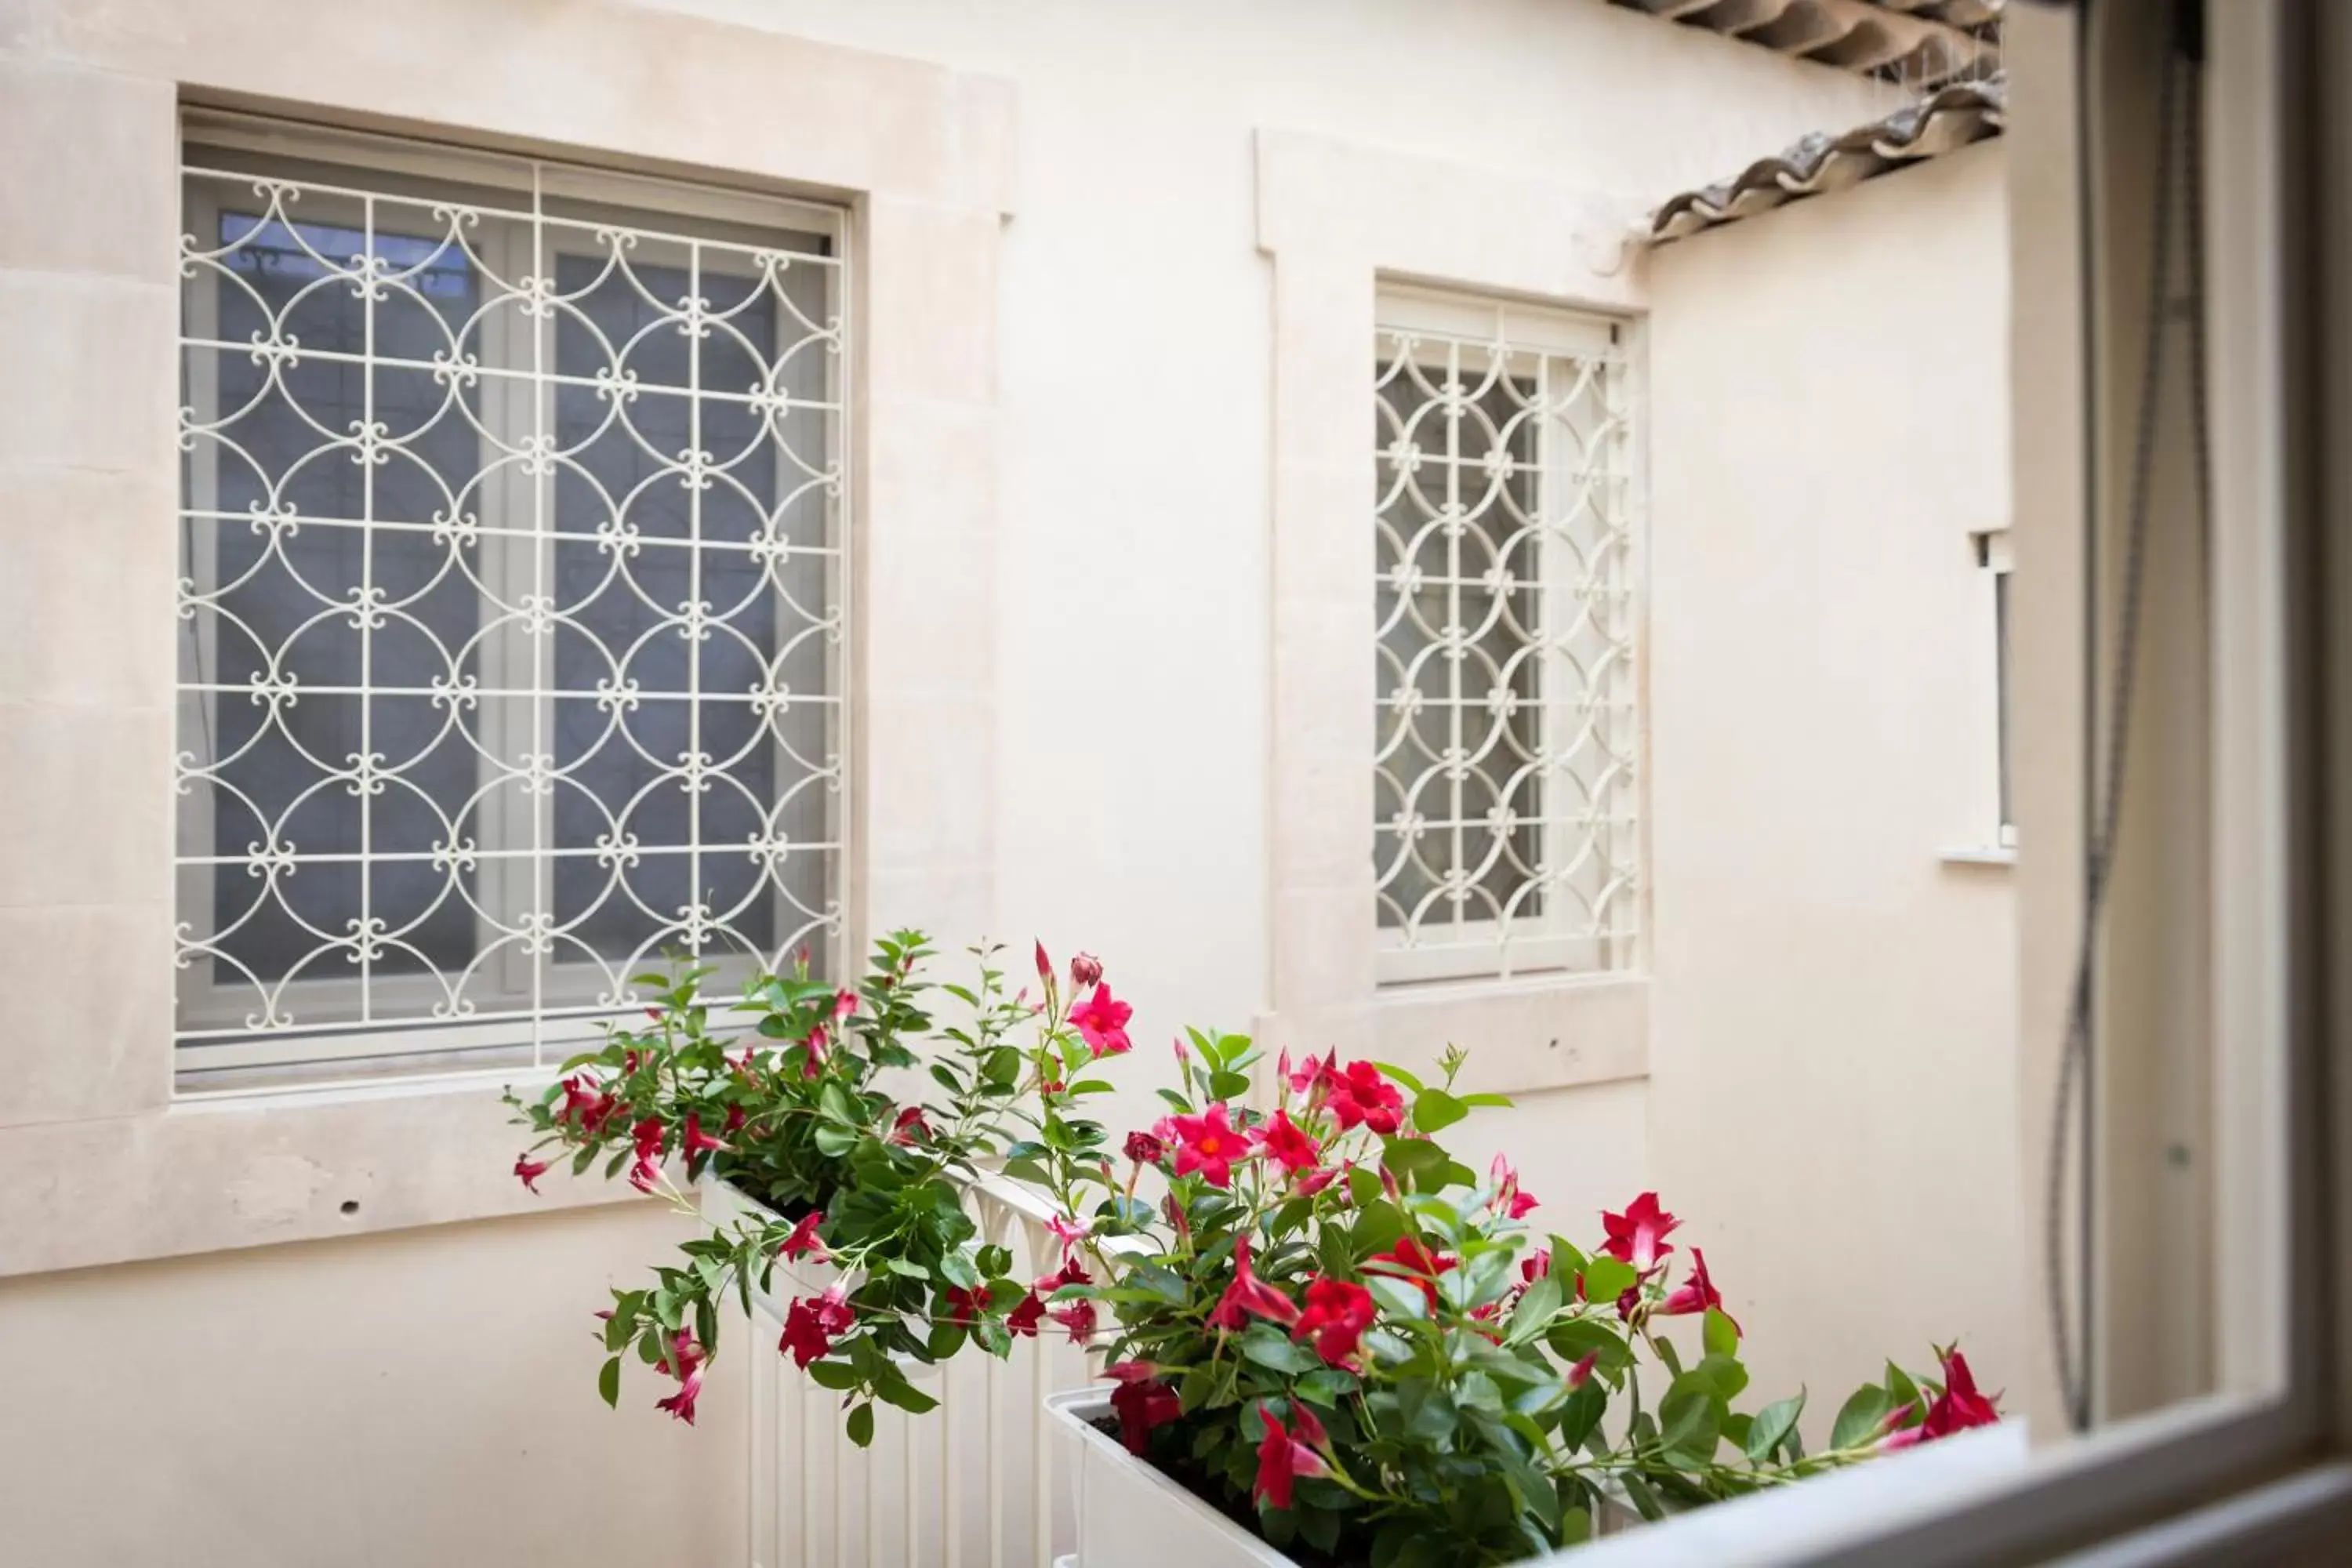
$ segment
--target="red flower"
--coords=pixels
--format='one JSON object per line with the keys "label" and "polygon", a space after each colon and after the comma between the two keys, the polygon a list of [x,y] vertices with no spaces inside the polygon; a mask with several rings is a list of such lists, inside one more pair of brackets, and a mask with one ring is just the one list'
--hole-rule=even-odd
{"label": "red flower", "polygon": [[[1998,1423],[1997,1394],[1990,1397],[1979,1394],[1964,1357],[1955,1349],[1939,1352],[1945,1378],[1945,1389],[1931,1401],[1927,1415],[1919,1426],[1893,1433],[1880,1447],[1891,1450],[1945,1436],[1962,1430]],[[1889,1415],[1887,1426],[1904,1417],[1908,1407]]]}
{"label": "red flower", "polygon": [[1278,1058],[1278,1073],[1286,1081],[1291,1092],[1304,1094],[1309,1092],[1318,1082],[1325,1081],[1336,1058],[1336,1049],[1328,1058],[1319,1059],[1311,1053],[1305,1058],[1303,1064],[1295,1070],[1291,1068],[1286,1051]]}
{"label": "red flower", "polygon": [[820,1263],[827,1258],[826,1248],[815,1233],[826,1217],[822,1211],[805,1215],[795,1223],[791,1232],[779,1246],[778,1252],[781,1257],[792,1259],[813,1254]]}
{"label": "red flower", "polygon": [[1075,993],[1101,983],[1103,967],[1099,960],[1092,954],[1082,952],[1074,956],[1070,965],[1070,974]]}
{"label": "red flower", "polygon": [[803,1080],[814,1080],[821,1076],[829,1038],[828,1032],[824,1025],[820,1024],[811,1027],[805,1045],[805,1057],[803,1068]]}
{"label": "red flower", "polygon": [[1286,1110],[1276,1110],[1270,1122],[1252,1134],[1261,1150],[1294,1173],[1316,1167],[1321,1148],[1315,1140],[1292,1122]]}
{"label": "red flower", "polygon": [[1050,989],[1054,982],[1054,965],[1043,946],[1041,939],[1034,942],[1034,963],[1041,982]]}
{"label": "red flower", "polygon": [[689,1111],[686,1119],[681,1144],[681,1153],[688,1159],[704,1152],[724,1152],[728,1146],[718,1140],[709,1137],[702,1132],[698,1113]]}
{"label": "red flower", "polygon": [[1081,1298],[1065,1303],[1051,1310],[1050,1316],[1068,1328],[1070,1340],[1074,1344],[1084,1345],[1090,1340],[1097,1328],[1097,1308],[1092,1299]]}
{"label": "red flower", "polygon": [[830,1352],[833,1338],[849,1331],[856,1318],[846,1302],[846,1285],[838,1282],[819,1297],[793,1299],[788,1309],[779,1349],[793,1355],[797,1365],[803,1368]]}
{"label": "red flower", "polygon": [[1128,1158],[1139,1164],[1155,1164],[1166,1155],[1166,1146],[1160,1139],[1147,1131],[1134,1131],[1127,1136],[1124,1151]]}
{"label": "red flower", "polygon": [[1346,1365],[1357,1352],[1361,1334],[1372,1325],[1376,1310],[1372,1297],[1361,1285],[1320,1276],[1306,1288],[1306,1307],[1292,1332],[1296,1340],[1313,1336],[1314,1347],[1327,1364]]}
{"label": "red flower", "polygon": [[675,1334],[668,1352],[658,1364],[661,1370],[679,1379],[681,1386],[672,1396],[657,1401],[657,1407],[670,1411],[675,1417],[690,1425],[694,1423],[696,1404],[703,1379],[702,1363],[706,1358],[703,1350],[695,1343],[690,1333],[682,1329]]}
{"label": "red flower", "polygon": [[1125,1028],[1132,1015],[1132,1006],[1115,999],[1106,984],[1097,984],[1091,996],[1071,1008],[1068,1021],[1080,1034],[1095,1058],[1129,1051],[1131,1042]]}
{"label": "red flower", "polygon": [[1517,1173],[1506,1154],[1498,1152],[1492,1163],[1490,1174],[1496,1186],[1496,1204],[1504,1209],[1508,1219],[1518,1220],[1538,1206],[1537,1198],[1520,1189]]}
{"label": "red flower", "polygon": [[722,1132],[730,1136],[741,1131],[747,1123],[747,1115],[741,1104],[730,1105],[722,1128]]}
{"label": "red flower", "polygon": [[1035,1337],[1045,1310],[1042,1299],[1033,1291],[1024,1297],[1006,1316],[1003,1325],[1012,1335]]}
{"label": "red flower", "polygon": [[1341,1070],[1327,1060],[1320,1075],[1328,1089],[1327,1107],[1343,1131],[1365,1124],[1382,1135],[1393,1134],[1400,1125],[1403,1108],[1400,1092],[1368,1061],[1356,1061]]}
{"label": "red flower", "polygon": [[[1722,1309],[1722,1299],[1708,1276],[1702,1250],[1694,1247],[1692,1269],[1685,1282],[1668,1294],[1658,1309],[1660,1315],[1681,1315],[1702,1312],[1710,1308]],[[1725,1315],[1738,1332],[1738,1326],[1727,1311]]]}
{"label": "red flower", "polygon": [[590,1093],[583,1079],[578,1074],[562,1079],[565,1102],[558,1120],[571,1121],[576,1117],[584,1131],[593,1131],[610,1116],[615,1102],[610,1092]]}
{"label": "red flower", "polygon": [[1338,1167],[1326,1167],[1308,1172],[1297,1180],[1295,1190],[1298,1195],[1311,1196],[1320,1193],[1347,1170],[1352,1168],[1352,1161]]}
{"label": "red flower", "polygon": [[519,1156],[512,1172],[531,1193],[537,1194],[538,1190],[535,1185],[536,1179],[551,1168],[550,1163],[531,1161],[526,1153]]}
{"label": "red flower", "polygon": [[1646,1275],[1659,1259],[1675,1249],[1663,1241],[1678,1225],[1678,1219],[1663,1210],[1654,1191],[1640,1194],[1622,1214],[1602,1213],[1607,1237],[1601,1249],[1605,1254],[1631,1264],[1639,1274]]}
{"label": "red flower", "polygon": [[985,1313],[990,1301],[990,1293],[985,1286],[969,1289],[950,1285],[944,1293],[949,1307],[948,1321],[958,1327],[971,1328]]}
{"label": "red flower", "polygon": [[[1181,1400],[1171,1384],[1155,1376],[1139,1379],[1123,1378],[1110,1394],[1110,1404],[1119,1421],[1122,1441],[1131,1453],[1139,1456],[1147,1452],[1149,1435],[1155,1427],[1174,1421],[1182,1415]],[[1143,1363],[1121,1363],[1130,1367]]]}
{"label": "red flower", "polygon": [[1235,1276],[1205,1321],[1223,1330],[1237,1331],[1246,1326],[1246,1314],[1253,1313],[1286,1326],[1297,1322],[1300,1315],[1295,1304],[1278,1289],[1256,1278],[1250,1267],[1248,1236],[1244,1234],[1236,1237],[1234,1252]]}
{"label": "red flower", "polygon": [[1533,1248],[1521,1263],[1520,1271],[1523,1282],[1530,1285],[1549,1272],[1551,1255],[1548,1248]]}
{"label": "red flower", "polygon": [[649,1163],[665,1152],[667,1139],[667,1129],[657,1117],[647,1117],[637,1121],[631,1130],[635,1157],[641,1163]]}
{"label": "red flower", "polygon": [[1212,1186],[1224,1188],[1230,1184],[1233,1163],[1249,1157],[1246,1134],[1231,1127],[1225,1104],[1213,1103],[1203,1116],[1177,1116],[1171,1120],[1180,1142],[1174,1170],[1179,1177],[1198,1170]]}
{"label": "red flower", "polygon": [[649,1160],[640,1157],[634,1162],[628,1174],[628,1182],[637,1192],[651,1194],[659,1180],[658,1168]]}
{"label": "red flower", "polygon": [[919,1139],[927,1140],[932,1135],[920,1107],[910,1106],[901,1110],[895,1118],[890,1142],[895,1144],[910,1146]]}
{"label": "red flower", "polygon": [[860,998],[855,991],[842,989],[836,993],[830,1016],[836,1022],[846,1018],[856,1013],[860,1005]]}
{"label": "red flower", "polygon": [[1310,1447],[1319,1449],[1328,1448],[1329,1443],[1328,1436],[1318,1419],[1303,1401],[1293,1398],[1291,1403],[1296,1436]]}
{"label": "red flower", "polygon": [[1389,1252],[1370,1255],[1365,1261],[1367,1270],[1409,1279],[1422,1289],[1433,1317],[1438,1307],[1438,1293],[1434,1279],[1458,1267],[1456,1258],[1434,1257],[1419,1239],[1409,1236],[1401,1238]]}
{"label": "red flower", "polygon": [[1258,1448],[1259,1468],[1252,1494],[1271,1508],[1286,1510],[1291,1507],[1294,1479],[1301,1478],[1315,1479],[1328,1473],[1321,1458],[1261,1406],[1260,1415],[1266,1430]]}
{"label": "red flower", "polygon": [[1565,1379],[1565,1386],[1571,1391],[1582,1385],[1592,1374],[1597,1363],[1598,1351],[1590,1352],[1570,1368]]}

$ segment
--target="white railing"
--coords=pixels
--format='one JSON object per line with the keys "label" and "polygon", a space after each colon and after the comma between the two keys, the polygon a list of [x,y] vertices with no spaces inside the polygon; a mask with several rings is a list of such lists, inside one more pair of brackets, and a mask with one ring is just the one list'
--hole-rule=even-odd
{"label": "white railing", "polygon": [[[749,1345],[751,1426],[747,1563],[757,1568],[1038,1568],[1071,1550],[1076,1522],[1056,1434],[1044,1409],[1047,1394],[1083,1387],[1096,1377],[1089,1355],[1049,1321],[1035,1339],[1018,1339],[1005,1361],[970,1350],[941,1364],[908,1367],[908,1376],[940,1406],[919,1416],[877,1405],[873,1443],[863,1450],[847,1441],[840,1396],[815,1384],[775,1350],[786,1300],[755,1292]],[[1042,1193],[992,1174],[966,1188],[983,1240],[1013,1249],[1015,1277],[1047,1272],[1058,1252],[1042,1226],[1054,1211]],[[705,1207],[714,1219],[730,1217],[742,1200],[717,1187],[706,1192]],[[805,1270],[794,1276],[803,1289],[822,1290],[826,1279]]]}

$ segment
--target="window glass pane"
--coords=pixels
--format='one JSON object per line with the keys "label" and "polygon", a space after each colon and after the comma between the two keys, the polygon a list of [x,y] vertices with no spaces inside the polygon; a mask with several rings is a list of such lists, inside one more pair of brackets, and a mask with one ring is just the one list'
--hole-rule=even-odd
{"label": "window glass pane", "polygon": [[838,258],[825,234],[740,228],[665,213],[534,200],[535,181],[463,163],[438,177],[434,155],[394,147],[383,168],[264,157],[230,138],[189,149],[184,250],[180,1022],[188,1059],[207,1063],[544,1040],[629,1003],[628,977],[669,952],[712,954],[744,972],[838,937],[840,582]]}

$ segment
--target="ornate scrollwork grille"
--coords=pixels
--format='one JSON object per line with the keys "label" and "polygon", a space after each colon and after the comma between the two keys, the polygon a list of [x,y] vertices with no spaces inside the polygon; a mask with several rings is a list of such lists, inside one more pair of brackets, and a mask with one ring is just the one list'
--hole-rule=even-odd
{"label": "ornate scrollwork grille", "polygon": [[1545,969],[1611,970],[1634,963],[1640,883],[1635,447],[1625,358],[1612,323],[1543,311],[1384,290],[1375,354],[1377,734],[1373,845],[1382,979],[1402,981]]}
{"label": "ornate scrollwork grille", "polygon": [[192,121],[184,177],[177,1011],[184,1059],[205,1066],[564,1044],[634,1002],[631,977],[677,952],[750,971],[808,945],[827,964],[842,938],[844,276],[836,216],[826,209],[357,138],[289,140],[282,128]]}

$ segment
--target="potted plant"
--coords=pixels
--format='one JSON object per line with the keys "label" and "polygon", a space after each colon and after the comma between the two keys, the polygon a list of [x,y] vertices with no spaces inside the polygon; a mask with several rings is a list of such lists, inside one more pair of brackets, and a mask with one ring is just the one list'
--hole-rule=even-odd
{"label": "potted plant", "polygon": [[1538,1204],[1503,1158],[1482,1175],[1454,1160],[1434,1135],[1500,1097],[1456,1092],[1461,1054],[1449,1051],[1438,1082],[1370,1062],[1277,1060],[1269,1111],[1244,1105],[1259,1058],[1247,1037],[1193,1033],[1177,1046],[1181,1089],[1161,1090],[1171,1114],[1110,1148],[1099,1130],[1068,1113],[1097,1084],[1076,1072],[1042,1088],[1006,1170],[1045,1184],[1065,1215],[1062,1268],[1035,1284],[1051,1310],[1104,1341],[1112,1385],[1054,1403],[1077,1434],[1081,1559],[1092,1568],[1304,1563],[1386,1568],[1517,1560],[1583,1541],[1613,1514],[1649,1519],[1798,1479],[1998,1418],[1958,1349],[1944,1350],[1934,1379],[1896,1369],[1844,1401],[1824,1449],[1809,1451],[1800,1432],[1803,1393],[1748,1409],[1740,1336],[1696,1246],[1677,1257],[1677,1220],[1649,1193],[1603,1218],[1604,1238],[1589,1251],[1531,1226]]}
{"label": "potted plant", "polygon": [[[1023,1314],[1010,1250],[979,1239],[964,1194],[999,1147],[1009,1108],[1035,1084],[1031,1054],[1007,1044],[1007,1032],[1034,1016],[1024,999],[1009,997],[984,951],[977,987],[947,986],[970,1014],[925,1053],[914,1046],[934,1031],[921,965],[932,955],[920,932],[900,931],[880,941],[863,986],[840,990],[810,977],[804,954],[790,974],[758,975],[731,1004],[707,997],[708,967],[637,977],[650,1000],[645,1023],[610,1029],[604,1047],[566,1062],[560,1080],[529,1100],[508,1094],[519,1120],[538,1136],[514,1170],[530,1185],[567,1154],[575,1175],[595,1167],[708,1222],[642,1289],[614,1291],[604,1318],[600,1393],[614,1404],[630,1354],[675,1384],[658,1405],[691,1424],[705,1367],[717,1352],[726,1296],[781,1331],[777,1350],[842,1399],[851,1440],[870,1442],[877,1400],[919,1414],[936,1404],[909,1376],[973,1343],[1002,1357],[1016,1334],[1035,1334],[1043,1309]],[[899,1099],[878,1086],[880,1074],[919,1068],[940,1093],[927,1101]]]}

